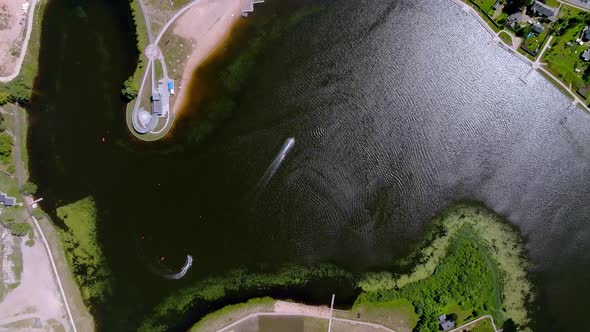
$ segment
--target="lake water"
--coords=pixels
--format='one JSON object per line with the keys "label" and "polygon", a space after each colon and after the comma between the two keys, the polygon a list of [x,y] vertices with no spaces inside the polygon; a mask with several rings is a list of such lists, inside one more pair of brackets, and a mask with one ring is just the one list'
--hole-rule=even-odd
{"label": "lake water", "polygon": [[[322,1],[325,9],[307,19],[271,46],[258,61],[256,72],[239,99],[239,112],[202,145],[187,142],[187,126],[179,126],[172,139],[154,144],[139,143],[126,131],[124,106],[118,94],[123,81],[133,72],[136,57],[129,10],[125,1],[53,0],[46,7],[37,93],[31,107],[30,153],[32,174],[48,211],[92,194],[99,210],[99,235],[115,280],[114,294],[96,316],[104,331],[131,330],[164,296],[207,276],[217,275],[236,267],[255,269],[287,263],[312,264],[332,262],[352,271],[379,270],[407,251],[412,242],[420,238],[434,214],[458,199],[479,199],[517,225],[527,239],[533,274],[540,293],[537,331],[574,331],[585,324],[586,300],[590,292],[590,114],[570,106],[570,101],[548,82],[515,57],[491,43],[491,37],[475,19],[448,0]],[[195,260],[185,279],[169,281],[155,274],[145,265],[165,256],[161,267],[180,268],[189,253]],[[297,141],[265,186],[256,187],[288,137]]]}

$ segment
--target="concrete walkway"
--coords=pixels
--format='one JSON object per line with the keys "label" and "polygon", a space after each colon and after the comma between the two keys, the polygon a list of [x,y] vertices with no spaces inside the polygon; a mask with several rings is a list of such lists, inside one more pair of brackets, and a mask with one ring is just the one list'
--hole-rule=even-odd
{"label": "concrete walkway", "polygon": [[28,13],[27,22],[26,34],[22,44],[19,57],[17,60],[16,65],[14,71],[10,76],[0,77],[0,82],[9,82],[16,78],[20,72],[28,47],[29,42],[33,26],[34,16],[35,12],[37,8],[37,0],[31,0],[31,5]]}
{"label": "concrete walkway", "polygon": [[447,331],[450,332],[457,332],[461,331],[466,328],[482,320],[486,319],[490,319],[494,331],[499,331],[496,326],[492,317],[493,316],[487,315],[483,315],[485,316],[480,317],[461,326],[454,329]]}

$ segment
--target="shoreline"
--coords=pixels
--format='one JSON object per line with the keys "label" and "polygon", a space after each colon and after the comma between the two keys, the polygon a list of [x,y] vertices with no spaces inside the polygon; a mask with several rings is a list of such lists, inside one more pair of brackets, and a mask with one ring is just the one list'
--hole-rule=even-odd
{"label": "shoreline", "polygon": [[[191,52],[187,61],[184,65],[180,78],[179,91],[171,111],[176,115],[180,112],[186,103],[187,96],[183,87],[187,87],[191,84],[191,80],[195,71],[221,46],[227,41],[231,31],[238,22],[241,17],[241,12],[240,1],[232,0],[221,0],[215,3],[208,3],[203,6],[194,6],[175,22],[172,32],[186,39],[192,40],[196,44]],[[212,11],[215,15],[210,15]]]}
{"label": "shoreline", "polygon": [[[73,271],[65,258],[65,252],[62,243],[57,235],[57,231],[51,220],[43,210],[34,203],[33,195],[18,194],[25,207],[26,214],[30,216],[31,232],[40,243],[31,242],[31,247],[26,246],[22,249],[32,252],[22,257],[42,259],[41,265],[32,261],[21,263],[26,270],[38,265],[43,267],[43,273],[48,273],[53,286],[46,289],[49,293],[54,286],[57,293],[50,298],[35,298],[40,295],[27,296],[26,300],[38,304],[47,301],[61,304],[66,325],[62,327],[68,331],[95,331],[94,317],[90,313],[86,304],[82,301],[81,290],[74,279]],[[28,133],[29,129],[27,105],[19,106],[19,102],[30,102],[32,95],[34,82],[38,74],[43,19],[48,2],[44,0],[36,0],[30,9],[27,24],[26,35],[20,50],[19,59],[14,72],[0,81],[0,94],[5,96],[0,104],[10,110],[14,117],[12,123],[14,134],[13,152],[11,158],[15,166],[14,180],[20,188],[29,178]],[[28,291],[17,287],[18,292]],[[43,319],[46,313],[40,312]],[[35,314],[27,314],[33,318]],[[40,274],[36,277],[43,278]],[[22,315],[24,320],[27,315]]]}
{"label": "shoreline", "polygon": [[[482,203],[465,201],[456,201],[432,217],[430,227],[408,255],[400,258],[379,272],[350,273],[336,266],[317,266],[313,268],[297,266],[287,266],[276,272],[251,272],[244,270],[230,271],[224,275],[201,280],[192,286],[177,290],[157,306],[140,327],[140,331],[172,328],[176,322],[175,318],[192,311],[198,313],[195,330],[212,321],[216,331],[222,327],[219,318],[225,314],[228,307],[256,296],[273,296],[275,289],[283,289],[277,299],[286,300],[284,289],[300,287],[315,280],[329,280],[335,284],[344,280],[352,282],[352,287],[360,289],[360,293],[346,299],[351,305],[347,312],[337,312],[351,318],[381,325],[397,331],[410,331],[416,328],[429,326],[442,314],[454,314],[456,325],[470,324],[487,314],[500,326],[510,320],[521,326],[530,326],[533,313],[528,306],[536,300],[536,293],[528,271],[529,261],[524,239],[518,228]],[[342,289],[336,288],[332,291],[341,299],[339,305],[343,306]],[[440,294],[444,301],[440,302],[434,296],[425,298],[423,294]],[[236,321],[238,317],[229,320],[221,319],[227,326]],[[457,277],[464,281],[461,285],[453,284]],[[465,298],[465,293],[480,294],[474,297]],[[304,298],[297,296],[297,302],[306,302]],[[429,308],[421,313],[417,308]],[[309,300],[317,305],[317,299]]]}
{"label": "shoreline", "polygon": [[[131,76],[137,90],[135,98],[128,102],[126,109],[126,122],[131,133],[141,141],[154,141],[164,138],[175,125],[175,119],[187,101],[186,89],[191,84],[192,74],[216,52],[228,39],[232,30],[242,16],[242,0],[221,0],[214,2],[196,0],[190,1],[184,0],[180,9],[171,11],[163,8],[145,6],[141,0],[137,0],[130,4],[134,19],[134,24],[136,31],[138,51],[142,47],[137,68]],[[154,114],[151,98],[155,90],[162,94],[163,114]],[[166,21],[159,31],[152,31],[150,14]],[[174,83],[177,94],[173,93],[166,85],[170,81]],[[146,122],[146,115],[151,118]]]}
{"label": "shoreline", "polygon": [[[507,51],[523,62],[531,67],[531,71],[536,71],[568,98],[572,104],[578,107],[582,110],[590,113],[590,108],[572,89],[565,84],[568,84],[555,76],[551,71],[547,69],[541,61],[545,52],[549,47],[553,34],[549,35],[543,43],[541,50],[534,58],[530,59],[528,55],[526,56],[520,53],[520,47],[512,47],[499,38],[500,33],[506,33],[514,40],[516,36],[512,32],[505,29],[500,29],[496,32],[497,27],[491,25],[482,14],[479,8],[474,7],[471,0],[448,0],[458,6],[465,12],[473,16],[484,29],[489,33],[492,38],[492,42],[496,43],[497,46]],[[562,6],[572,6],[570,3],[562,3]],[[590,9],[583,9],[574,6],[576,8],[590,12]],[[525,80],[521,80],[526,84]]]}

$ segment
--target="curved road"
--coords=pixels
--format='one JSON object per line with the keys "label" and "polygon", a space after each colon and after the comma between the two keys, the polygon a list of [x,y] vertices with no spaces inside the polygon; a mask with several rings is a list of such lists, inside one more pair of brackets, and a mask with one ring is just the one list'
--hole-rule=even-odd
{"label": "curved road", "polygon": [[[323,315],[319,314],[307,313],[296,313],[292,314],[279,312],[257,312],[249,315],[228,325],[217,331],[220,332],[231,331],[230,329],[243,322],[247,320],[255,317],[264,316],[303,316],[324,319],[329,319]],[[389,332],[396,332],[396,331],[381,325],[367,322],[333,317],[332,320],[337,321],[348,323],[354,325],[360,325],[369,326],[376,329],[380,329]]]}

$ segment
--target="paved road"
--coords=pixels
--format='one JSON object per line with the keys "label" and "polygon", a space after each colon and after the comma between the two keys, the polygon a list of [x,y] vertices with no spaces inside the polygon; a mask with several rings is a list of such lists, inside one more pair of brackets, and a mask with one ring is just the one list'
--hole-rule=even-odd
{"label": "paved road", "polygon": [[[66,309],[69,321],[74,332],[78,332],[75,324],[65,292],[63,288],[61,280],[55,264],[53,256],[44,233],[39,224],[37,219],[32,214],[32,208],[30,205],[30,198],[21,194],[21,197],[42,240],[51,264],[52,268],[64,305]],[[20,124],[18,110],[14,110],[15,135],[14,158],[16,165],[16,171],[18,186],[21,187],[24,183],[24,174],[20,146]]]}
{"label": "paved road", "polygon": [[485,315],[481,317],[480,317],[461,326],[454,329],[447,331],[450,332],[458,332],[467,327],[481,320],[486,319],[490,319],[491,322],[493,327],[494,331],[498,331],[493,319],[490,315]]}
{"label": "paved road", "polygon": [[18,60],[17,58],[16,66],[13,73],[10,76],[0,77],[0,82],[8,82],[13,80],[19,74],[27,51],[30,38],[32,30],[32,27],[34,19],[34,14],[37,8],[37,0],[32,0],[30,8],[28,13],[27,22],[26,34],[22,45],[20,54]]}
{"label": "paved road", "polygon": [[[293,314],[277,312],[257,312],[249,315],[228,325],[217,331],[218,332],[222,332],[231,331],[230,329],[243,322],[247,320],[255,317],[266,316],[303,316],[324,319],[329,319],[323,315],[319,314],[305,313],[295,313]],[[362,321],[352,320],[334,317],[333,320],[336,321],[344,322],[355,325],[360,325],[369,326],[373,328],[383,330],[389,332],[396,332],[396,331],[381,325]]]}

